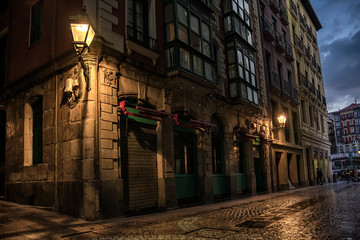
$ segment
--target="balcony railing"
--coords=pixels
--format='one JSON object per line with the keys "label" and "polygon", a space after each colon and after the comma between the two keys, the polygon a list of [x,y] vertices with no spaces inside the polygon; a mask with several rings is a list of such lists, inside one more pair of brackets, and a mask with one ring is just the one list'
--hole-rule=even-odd
{"label": "balcony railing", "polygon": [[285,40],[285,57],[289,62],[293,62],[294,61],[293,52],[292,46],[290,42],[289,44],[289,42]]}
{"label": "balcony railing", "polygon": [[281,92],[281,88],[279,75],[273,70],[271,68],[268,72],[269,80],[269,86],[274,90],[278,92]]}
{"label": "balcony railing", "polygon": [[308,89],[309,87],[309,82],[307,78],[302,74],[300,74],[300,78],[301,82],[300,80],[301,85],[302,85],[306,88]]}
{"label": "balcony railing", "polygon": [[310,59],[310,48],[309,47],[305,47],[304,49],[305,55],[308,59],[309,61]]}
{"label": "balcony railing", "polygon": [[289,82],[284,79],[281,78],[281,85],[282,95],[285,96],[286,99],[290,100],[291,98],[291,87]]}
{"label": "balcony railing", "polygon": [[309,91],[315,96],[316,96],[315,93],[315,88],[313,84],[309,82]]}
{"label": "balcony railing", "polygon": [[291,89],[291,103],[295,105],[298,105],[299,104],[299,100],[298,89],[296,87],[292,86]]}
{"label": "balcony railing", "polygon": [[306,27],[305,19],[301,14],[299,14],[300,18],[301,26],[305,29],[306,28],[305,25]]}
{"label": "balcony railing", "polygon": [[316,70],[317,68],[317,64],[314,56],[311,56],[311,60],[312,64],[313,65]]}
{"label": "balcony railing", "polygon": [[290,0],[290,3],[291,9],[295,14],[296,16],[298,12],[297,13],[297,8],[295,4],[292,0]]}
{"label": "balcony railing", "polygon": [[270,7],[274,12],[275,13],[279,13],[280,10],[279,5],[279,0],[270,0]]}
{"label": "balcony railing", "polygon": [[155,52],[157,51],[157,40],[139,31],[135,28],[131,26],[127,25],[127,35],[128,39],[132,41],[137,44],[149,49]]}
{"label": "balcony railing", "polygon": [[322,102],[326,107],[326,97],[322,95]]}
{"label": "balcony railing", "polygon": [[322,100],[322,96],[319,90],[316,90],[316,94],[317,98],[321,101]]}
{"label": "balcony railing", "polygon": [[317,70],[321,75],[321,68],[319,64],[317,64]]}
{"label": "balcony railing", "polygon": [[281,3],[279,4],[280,10],[280,19],[282,23],[286,26],[288,25],[288,15],[286,7]]}
{"label": "balcony railing", "polygon": [[280,32],[276,32],[276,37],[275,48],[281,53],[283,53],[285,50],[285,44],[284,37]]}
{"label": "balcony railing", "polygon": [[312,33],[311,36],[313,42],[317,47],[317,43],[316,38]]}
{"label": "balcony railing", "polygon": [[301,39],[295,34],[294,33],[295,45],[297,48],[298,52],[302,53],[303,49],[303,44]]}
{"label": "balcony railing", "polygon": [[262,28],[264,36],[267,40],[272,41],[275,39],[275,34],[272,23],[266,16],[262,16],[261,18]]}

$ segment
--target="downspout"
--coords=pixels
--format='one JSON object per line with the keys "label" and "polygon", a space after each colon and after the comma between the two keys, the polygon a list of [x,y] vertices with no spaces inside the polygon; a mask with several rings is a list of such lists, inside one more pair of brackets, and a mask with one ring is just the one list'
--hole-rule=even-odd
{"label": "downspout", "polygon": [[[55,117],[54,121],[55,129],[55,149],[54,154],[55,152],[54,165],[54,207],[57,211],[59,209],[58,204],[59,206],[58,199],[58,93],[57,95],[58,88],[58,84],[59,76],[56,72],[55,77]],[[56,39],[56,35],[55,31],[53,31],[52,36],[51,55],[53,62],[54,66],[54,70],[57,71],[58,70],[56,64],[54,63],[55,55]],[[53,29],[56,29],[57,21],[57,9],[58,1],[56,0],[54,1],[54,5],[53,12],[54,10],[53,19]]]}
{"label": "downspout", "polygon": [[56,74],[55,77],[55,124],[55,153],[54,166],[55,170],[54,179],[54,196],[55,198],[54,207],[57,211],[58,209],[58,96],[57,92],[58,88],[58,74]]}

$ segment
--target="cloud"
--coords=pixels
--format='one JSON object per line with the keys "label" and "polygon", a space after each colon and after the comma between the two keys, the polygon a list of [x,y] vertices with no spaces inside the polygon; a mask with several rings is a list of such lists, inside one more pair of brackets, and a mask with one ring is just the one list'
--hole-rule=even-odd
{"label": "cloud", "polygon": [[354,102],[355,97],[360,103],[360,2],[357,0],[320,0],[311,0],[312,5],[323,27],[317,32],[320,53],[323,77],[327,102],[328,111],[331,112],[347,106]]}
{"label": "cloud", "polygon": [[323,77],[329,112],[336,110],[354,102],[355,96],[360,101],[360,30],[351,37],[338,39],[333,42],[332,43],[320,46],[320,53],[326,53],[327,56],[322,58],[322,67]]}

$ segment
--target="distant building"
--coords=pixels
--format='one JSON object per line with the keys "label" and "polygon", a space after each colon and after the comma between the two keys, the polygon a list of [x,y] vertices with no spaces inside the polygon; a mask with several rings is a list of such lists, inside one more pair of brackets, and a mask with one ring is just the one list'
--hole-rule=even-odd
{"label": "distant building", "polygon": [[330,117],[332,117],[333,116],[329,114],[329,117],[327,118],[328,132],[329,139],[331,143],[331,147],[330,150],[331,154],[333,154],[337,153],[336,137],[335,134],[335,126],[334,119]]}
{"label": "distant building", "polygon": [[350,165],[356,165],[359,167],[360,163],[358,162],[360,157],[359,153],[360,149],[360,105],[355,102],[344,108],[334,112],[329,113],[329,117],[334,123],[335,129],[334,134],[334,138],[332,142],[332,146],[335,145],[336,147],[332,153],[331,158],[335,169]]}

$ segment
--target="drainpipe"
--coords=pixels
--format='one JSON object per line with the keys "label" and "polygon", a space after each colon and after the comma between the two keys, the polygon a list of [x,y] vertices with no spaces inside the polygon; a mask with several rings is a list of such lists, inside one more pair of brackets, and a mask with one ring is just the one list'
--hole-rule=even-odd
{"label": "drainpipe", "polygon": [[55,152],[54,167],[55,171],[54,176],[54,187],[55,191],[54,196],[55,198],[54,207],[57,211],[58,209],[58,104],[58,96],[57,92],[58,88],[58,80],[59,78],[57,73],[55,76],[55,122],[54,120],[55,128]]}

